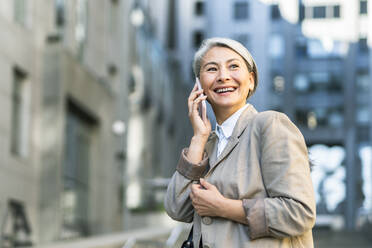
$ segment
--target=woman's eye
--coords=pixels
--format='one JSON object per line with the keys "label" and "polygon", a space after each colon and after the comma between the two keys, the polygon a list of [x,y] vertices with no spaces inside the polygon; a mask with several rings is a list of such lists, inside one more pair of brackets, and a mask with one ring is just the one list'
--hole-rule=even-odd
{"label": "woman's eye", "polygon": [[211,68],[207,68],[207,71],[216,71],[218,69],[214,67],[209,67]]}
{"label": "woman's eye", "polygon": [[240,67],[239,66],[238,64],[232,64],[231,63],[230,68],[234,68],[233,69]]}

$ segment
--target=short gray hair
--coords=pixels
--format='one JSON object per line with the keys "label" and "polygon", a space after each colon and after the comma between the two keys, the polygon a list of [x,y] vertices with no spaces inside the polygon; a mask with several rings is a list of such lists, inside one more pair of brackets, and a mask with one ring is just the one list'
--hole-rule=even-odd
{"label": "short gray hair", "polygon": [[245,47],[238,41],[226,38],[215,37],[215,38],[206,39],[202,43],[200,47],[196,52],[194,56],[193,65],[193,69],[195,76],[199,78],[200,76],[201,62],[203,58],[208,51],[214,47],[224,47],[229,48],[236,52],[243,58],[245,62],[249,72],[254,72],[254,87],[253,91],[249,92],[248,98],[254,93],[257,87],[258,83],[258,73],[256,64],[252,56],[246,47]]}

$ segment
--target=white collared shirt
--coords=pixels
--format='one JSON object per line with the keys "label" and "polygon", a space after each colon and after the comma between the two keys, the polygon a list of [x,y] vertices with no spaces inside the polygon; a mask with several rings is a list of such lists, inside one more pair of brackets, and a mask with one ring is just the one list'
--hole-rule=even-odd
{"label": "white collared shirt", "polygon": [[215,130],[216,134],[218,137],[217,153],[217,157],[220,155],[226,146],[230,137],[231,137],[234,128],[239,118],[242,113],[249,105],[250,104],[246,104],[232,115],[220,125],[216,123],[216,126]]}

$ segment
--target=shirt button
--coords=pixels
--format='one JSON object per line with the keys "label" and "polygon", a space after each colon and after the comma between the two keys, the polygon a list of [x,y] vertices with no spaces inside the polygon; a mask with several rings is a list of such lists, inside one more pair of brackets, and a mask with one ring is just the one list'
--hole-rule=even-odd
{"label": "shirt button", "polygon": [[211,217],[204,217],[203,216],[202,221],[205,225],[209,225],[213,223],[211,222],[213,222]]}

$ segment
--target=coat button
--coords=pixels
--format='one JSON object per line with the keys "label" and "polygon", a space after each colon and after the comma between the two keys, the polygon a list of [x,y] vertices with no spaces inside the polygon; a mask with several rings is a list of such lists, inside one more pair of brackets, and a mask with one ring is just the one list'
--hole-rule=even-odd
{"label": "coat button", "polygon": [[202,221],[205,225],[209,225],[213,223],[211,222],[213,222],[211,217],[204,217],[203,216]]}

